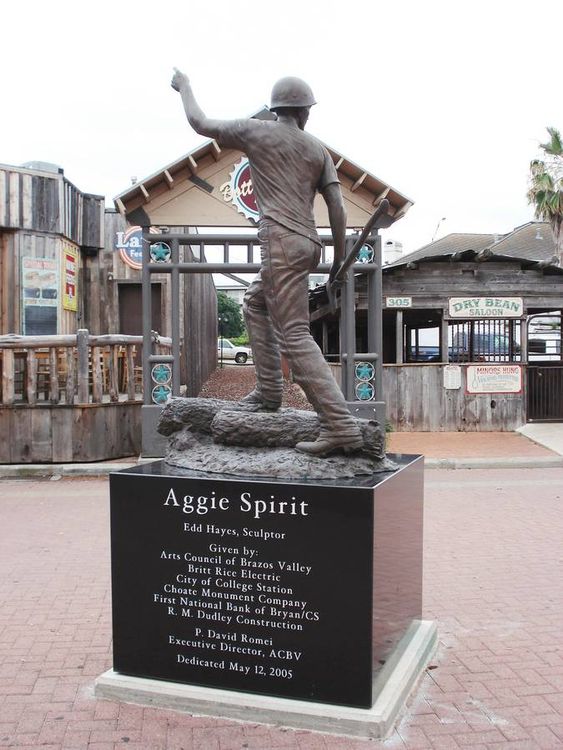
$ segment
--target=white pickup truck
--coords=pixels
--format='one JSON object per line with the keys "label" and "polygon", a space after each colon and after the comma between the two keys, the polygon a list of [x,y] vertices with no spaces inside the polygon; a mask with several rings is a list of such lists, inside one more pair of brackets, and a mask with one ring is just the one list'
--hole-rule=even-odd
{"label": "white pickup truck", "polygon": [[218,358],[224,360],[233,360],[238,364],[245,364],[252,355],[251,349],[243,346],[239,346],[224,338],[219,338],[217,348],[218,354]]}

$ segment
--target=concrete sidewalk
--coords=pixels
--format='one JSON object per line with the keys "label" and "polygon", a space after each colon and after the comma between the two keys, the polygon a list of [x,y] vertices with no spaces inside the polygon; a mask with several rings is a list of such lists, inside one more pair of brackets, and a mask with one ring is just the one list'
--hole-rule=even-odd
{"label": "concrete sidewalk", "polygon": [[[393,432],[388,435],[388,453],[423,454],[427,468],[466,469],[503,468],[552,468],[563,467],[563,423],[528,425],[519,432]],[[112,461],[76,464],[50,464],[0,465],[0,478],[23,477],[89,476],[104,476],[110,472],[133,466],[138,462],[138,457],[129,457]]]}
{"label": "concrete sidewalk", "polygon": [[551,422],[547,423],[529,423],[518,429],[519,433],[538,444],[548,448],[548,449],[557,453],[563,456],[563,423],[559,422]]}
{"label": "concrete sidewalk", "polygon": [[561,508],[563,469],[521,470],[490,470],[485,474],[473,471],[433,471],[426,474],[423,618],[437,620],[441,646],[391,737],[383,743],[211,718],[96,699],[93,694],[94,679],[112,665],[108,484],[106,478],[7,480],[0,482],[0,602],[0,749],[81,750],[362,750],[373,747],[388,750],[531,750],[563,748],[563,584],[561,546]]}

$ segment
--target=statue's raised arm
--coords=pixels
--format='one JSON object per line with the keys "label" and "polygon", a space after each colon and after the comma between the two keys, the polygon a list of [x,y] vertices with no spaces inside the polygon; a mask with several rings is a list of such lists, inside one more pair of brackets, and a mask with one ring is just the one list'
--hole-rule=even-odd
{"label": "statue's raised arm", "polygon": [[190,81],[187,75],[178,69],[174,67],[174,74],[171,81],[171,85],[174,90],[180,93],[188,122],[195,131],[200,134],[209,137],[216,138],[219,133],[221,121],[208,118],[202,110],[194,96]]}

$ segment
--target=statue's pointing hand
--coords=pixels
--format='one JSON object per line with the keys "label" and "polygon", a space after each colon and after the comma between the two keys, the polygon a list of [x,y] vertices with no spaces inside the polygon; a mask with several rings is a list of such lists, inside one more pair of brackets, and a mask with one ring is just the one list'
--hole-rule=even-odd
{"label": "statue's pointing hand", "polygon": [[189,84],[189,80],[187,76],[177,68],[173,68],[174,74],[171,81],[171,85],[174,90],[180,92],[183,86]]}

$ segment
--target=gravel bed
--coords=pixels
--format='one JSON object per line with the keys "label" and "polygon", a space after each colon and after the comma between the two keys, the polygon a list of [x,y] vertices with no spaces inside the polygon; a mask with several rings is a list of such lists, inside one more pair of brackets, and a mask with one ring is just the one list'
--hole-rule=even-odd
{"label": "gravel bed", "polygon": [[[199,396],[207,398],[215,398],[233,401],[237,401],[251,391],[254,387],[256,382],[254,365],[243,365],[229,364],[215,370],[200,391]],[[297,384],[284,380],[282,406],[300,409],[313,410],[301,389]]]}

